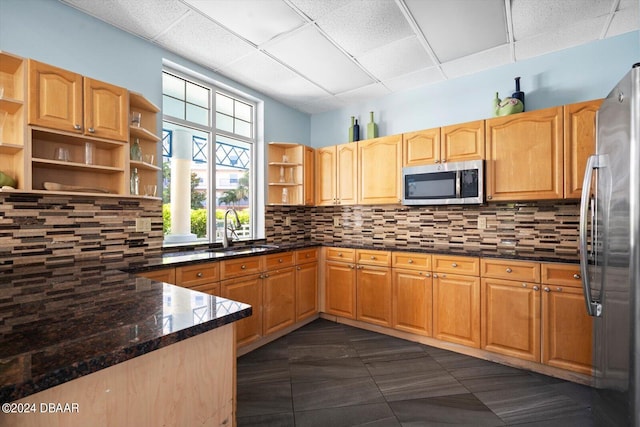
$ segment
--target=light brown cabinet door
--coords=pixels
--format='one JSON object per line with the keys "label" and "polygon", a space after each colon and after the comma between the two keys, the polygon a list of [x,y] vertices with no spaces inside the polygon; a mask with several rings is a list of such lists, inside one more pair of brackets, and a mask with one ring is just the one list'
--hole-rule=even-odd
{"label": "light brown cabinet door", "polygon": [[222,297],[252,305],[252,316],[236,321],[236,341],[238,346],[242,346],[250,343],[260,338],[262,334],[262,280],[259,274],[227,280],[222,282]]}
{"label": "light brown cabinet door", "polygon": [[330,314],[353,319],[356,319],[356,272],[354,264],[327,261],[325,268],[325,311]]}
{"label": "light brown cabinet door", "polygon": [[402,163],[402,135],[394,135],[358,142],[358,161],[359,175],[358,188],[358,204],[392,204],[399,203],[401,197]]}
{"label": "light brown cabinet door", "polygon": [[315,153],[313,148],[305,146],[304,149],[304,164],[303,168],[304,174],[304,180],[303,184],[304,190],[304,205],[313,205],[315,202]]}
{"label": "light brown cabinet door", "polygon": [[587,160],[589,156],[595,153],[596,123],[596,113],[600,106],[603,100],[593,100],[593,101],[564,105],[564,198],[580,198],[582,189],[583,178]]}
{"label": "light brown cabinet door", "polygon": [[221,286],[220,282],[211,282],[213,283],[208,283],[197,285],[188,286],[189,289],[205,293],[212,295],[219,296],[221,295]]}
{"label": "light brown cabinet door", "polygon": [[441,132],[442,143],[441,144],[441,162],[452,162],[484,159],[485,151],[485,120],[479,120],[465,123],[442,127]]}
{"label": "light brown cabinet door", "polygon": [[315,154],[316,164],[316,180],[315,184],[316,188],[315,194],[316,198],[316,205],[332,205],[336,204],[336,180],[337,176],[336,167],[336,146],[317,149]]}
{"label": "light brown cabinet door", "polygon": [[337,204],[346,205],[352,205],[358,202],[357,188],[358,176],[358,157],[357,144],[353,143],[349,144],[341,144],[336,147],[336,173],[337,171],[336,182],[337,190],[336,192]]}
{"label": "light brown cabinet door", "polygon": [[543,363],[560,368],[591,375],[592,371],[592,351],[593,319],[586,314],[584,299],[581,288],[563,287],[548,285],[543,285],[542,317]]}
{"label": "light brown cabinet door", "polygon": [[128,119],[128,93],[126,89],[107,83],[84,77],[84,130],[85,134],[98,137],[123,141],[128,141],[129,132]]}
{"label": "light brown cabinet door", "polygon": [[441,128],[434,128],[402,134],[403,144],[403,166],[415,166],[435,163],[440,160],[440,145]]}
{"label": "light brown cabinet door", "polygon": [[392,277],[390,268],[359,265],[357,271],[356,285],[357,289],[357,320],[359,320],[383,326],[391,326],[392,286]]}
{"label": "light brown cabinet door", "polygon": [[480,348],[480,278],[476,277],[448,274],[435,273],[433,281],[433,337],[442,340],[457,343],[476,348]]}
{"label": "light brown cabinet door", "polygon": [[313,263],[303,264],[296,267],[296,274],[295,278],[296,290],[296,322],[312,316],[318,313],[318,262],[311,262]]}
{"label": "light brown cabinet door", "polygon": [[295,322],[295,270],[292,266],[284,269],[269,271],[263,274],[263,335],[267,335],[291,325]]}
{"label": "light brown cabinet door", "polygon": [[83,79],[81,75],[33,60],[28,60],[28,124],[77,133],[83,133]]}
{"label": "light brown cabinet door", "polygon": [[563,195],[563,121],[562,106],[486,120],[486,188],[488,201],[518,200],[561,199]]}
{"label": "light brown cabinet door", "polygon": [[481,324],[482,348],[486,350],[536,362],[540,362],[540,292],[539,285],[499,279],[487,279],[483,278],[481,284],[482,303]]}
{"label": "light brown cabinet door", "polygon": [[413,270],[393,269],[392,296],[392,325],[395,329],[411,333],[428,336],[432,336],[432,281],[431,274],[427,272]]}

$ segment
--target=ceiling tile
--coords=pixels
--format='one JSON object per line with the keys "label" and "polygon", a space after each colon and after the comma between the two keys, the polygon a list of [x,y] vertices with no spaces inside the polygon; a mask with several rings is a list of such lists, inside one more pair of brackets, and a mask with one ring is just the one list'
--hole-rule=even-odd
{"label": "ceiling tile", "polygon": [[420,70],[397,77],[388,80],[384,80],[383,84],[392,91],[395,92],[406,90],[425,85],[436,83],[441,81],[444,79],[442,73],[435,67]]}
{"label": "ceiling tile", "polygon": [[328,36],[340,45],[353,56],[358,56],[371,49],[414,34],[401,11],[393,1],[385,0],[357,0],[351,2],[327,15],[319,19],[317,23]]}
{"label": "ceiling tile", "polygon": [[220,70],[221,74],[273,97],[284,101],[295,100],[304,102],[328,96],[329,94],[320,88],[306,80],[261,52],[257,51]]}
{"label": "ceiling tile", "polygon": [[356,0],[324,0],[320,1],[316,0],[290,0],[290,2],[303,12],[308,17],[313,20],[317,20],[331,13],[353,1],[358,1]]}
{"label": "ceiling tile", "polygon": [[471,74],[495,67],[507,64],[511,62],[511,48],[509,43],[501,46],[478,53],[470,55],[442,64],[442,68],[445,74],[449,78],[455,78]]}
{"label": "ceiling tile", "polygon": [[413,71],[433,66],[433,62],[423,47],[415,36],[411,36],[400,40],[395,41],[375,49],[370,50],[361,56],[356,58],[362,66],[379,79],[387,79],[412,72]]}
{"label": "ceiling tile", "polygon": [[505,18],[504,0],[453,0],[439,1],[405,0],[411,13],[426,39],[440,61],[445,62],[467,55],[492,48],[508,42]]}
{"label": "ceiling tile", "polygon": [[333,110],[345,107],[348,105],[347,103],[334,96],[327,97],[318,99],[308,102],[297,103],[297,107],[302,111],[311,114],[315,114]]}
{"label": "ceiling tile", "polygon": [[306,22],[293,10],[281,0],[182,0],[184,1],[220,24],[253,43],[259,45],[282,33],[285,33],[302,25]]}
{"label": "ceiling tile", "polygon": [[607,18],[605,15],[598,18],[580,21],[572,25],[564,26],[557,30],[515,42],[515,52],[516,60],[521,60],[568,48],[589,42],[598,39]]}
{"label": "ceiling tile", "polygon": [[640,2],[636,0],[623,0],[620,4],[617,12],[615,13],[611,23],[606,34],[606,37],[610,37],[622,34],[639,29],[640,27],[640,17],[639,6]]}
{"label": "ceiling tile", "polygon": [[389,94],[390,90],[380,83],[376,83],[370,85],[336,95],[340,100],[344,101],[348,104],[353,104],[363,102],[370,99],[375,98]]}
{"label": "ceiling tile", "polygon": [[168,32],[159,37],[156,41],[167,49],[211,68],[216,69],[256,50],[239,38],[233,35],[210,20],[195,12],[191,12]]}
{"label": "ceiling tile", "polygon": [[372,79],[322,35],[315,27],[311,25],[277,40],[267,46],[264,50],[293,68],[306,77],[332,93],[342,92],[372,83]]}
{"label": "ceiling tile", "polygon": [[516,41],[535,36],[542,33],[561,31],[563,27],[575,24],[580,21],[590,19],[608,14],[611,8],[613,0],[539,0],[534,1],[528,0],[512,0],[512,19],[514,30],[514,36]]}
{"label": "ceiling tile", "polygon": [[61,0],[61,1],[122,29],[148,39],[152,39],[163,31],[175,21],[189,11],[188,7],[181,3],[174,0],[138,0],[134,2],[127,0]]}

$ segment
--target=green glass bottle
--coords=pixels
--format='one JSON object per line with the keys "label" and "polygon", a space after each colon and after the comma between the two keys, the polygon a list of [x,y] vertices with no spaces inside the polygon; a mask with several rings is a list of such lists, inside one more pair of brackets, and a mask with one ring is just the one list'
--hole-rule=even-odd
{"label": "green glass bottle", "polygon": [[375,122],[374,124],[374,112],[370,112],[370,121],[367,125],[367,139],[377,138],[378,136],[378,128],[376,124]]}
{"label": "green glass bottle", "polygon": [[137,138],[136,138],[130,148],[130,159],[134,161],[142,161],[142,151],[139,143],[139,139]]}
{"label": "green glass bottle", "polygon": [[353,116],[351,116],[351,125],[349,129],[349,142],[353,142],[354,140],[354,123],[355,117]]}

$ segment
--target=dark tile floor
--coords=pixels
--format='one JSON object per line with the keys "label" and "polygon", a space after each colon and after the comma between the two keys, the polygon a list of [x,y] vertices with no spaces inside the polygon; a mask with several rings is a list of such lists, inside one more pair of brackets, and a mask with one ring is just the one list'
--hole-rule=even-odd
{"label": "dark tile floor", "polygon": [[238,427],[253,426],[343,427],[352,426],[436,426],[440,425],[579,427],[592,426],[590,388],[580,385],[396,338],[319,319],[282,338],[239,358],[237,366],[238,399],[237,416]]}

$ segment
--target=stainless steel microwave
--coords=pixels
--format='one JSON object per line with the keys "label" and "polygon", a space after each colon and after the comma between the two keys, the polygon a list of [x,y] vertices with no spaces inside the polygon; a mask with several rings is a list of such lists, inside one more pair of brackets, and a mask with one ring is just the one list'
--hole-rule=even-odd
{"label": "stainless steel microwave", "polygon": [[482,204],[484,200],[484,160],[474,160],[461,162],[443,163],[430,165],[403,167],[402,193],[403,191],[402,204],[407,205],[433,205],[456,204]]}

